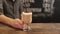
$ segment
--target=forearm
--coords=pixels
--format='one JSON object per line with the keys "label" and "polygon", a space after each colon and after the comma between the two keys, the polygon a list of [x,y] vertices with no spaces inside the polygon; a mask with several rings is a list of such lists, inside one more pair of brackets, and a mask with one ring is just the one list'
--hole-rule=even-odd
{"label": "forearm", "polygon": [[0,15],[0,22],[2,22],[8,24],[13,23],[11,22],[15,20],[14,19],[7,17],[4,15]]}

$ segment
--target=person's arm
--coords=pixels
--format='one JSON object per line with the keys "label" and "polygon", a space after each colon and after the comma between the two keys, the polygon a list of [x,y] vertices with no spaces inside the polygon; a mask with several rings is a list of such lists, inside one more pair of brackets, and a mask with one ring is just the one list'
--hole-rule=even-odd
{"label": "person's arm", "polygon": [[16,28],[22,28],[23,26],[22,21],[20,19],[19,21],[12,18],[8,17],[4,14],[4,11],[0,11],[0,23],[4,23]]}
{"label": "person's arm", "polygon": [[3,0],[0,0],[0,22],[7,23],[14,21],[13,20],[13,19],[8,17],[4,15],[3,6]]}
{"label": "person's arm", "polygon": [[0,15],[0,24],[1,22],[9,25],[15,28],[17,28],[22,29],[24,24],[23,25],[22,21],[13,19],[5,16],[6,15]]}
{"label": "person's arm", "polygon": [[4,15],[0,15],[0,22],[8,24],[12,23],[14,20],[14,19],[7,17]]}

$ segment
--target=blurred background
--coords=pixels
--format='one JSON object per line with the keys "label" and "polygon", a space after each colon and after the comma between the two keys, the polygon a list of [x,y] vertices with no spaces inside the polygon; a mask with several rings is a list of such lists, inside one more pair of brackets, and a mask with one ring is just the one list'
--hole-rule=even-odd
{"label": "blurred background", "polygon": [[[60,22],[60,6],[59,2],[60,4],[60,0],[28,0],[30,1],[26,0],[28,2],[24,2],[26,1],[24,0],[19,1],[21,2],[22,5],[21,5],[21,10],[23,10],[23,9],[27,7],[25,7],[28,3],[29,6],[26,8],[29,8],[32,12],[33,14],[32,19],[33,17],[32,22],[35,23],[56,23]],[[1,1],[3,0],[0,0],[0,12],[3,8],[2,7],[2,2]],[[24,6],[22,6],[23,5],[24,3]],[[26,5],[26,3],[27,3],[27,4]]]}

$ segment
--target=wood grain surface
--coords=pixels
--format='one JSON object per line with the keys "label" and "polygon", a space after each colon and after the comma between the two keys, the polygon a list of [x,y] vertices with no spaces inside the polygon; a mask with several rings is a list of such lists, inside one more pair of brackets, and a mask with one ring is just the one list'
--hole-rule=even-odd
{"label": "wood grain surface", "polygon": [[0,24],[0,34],[60,34],[60,23],[33,23],[31,24],[30,25],[32,30],[28,31],[24,31],[12,28],[3,24]]}

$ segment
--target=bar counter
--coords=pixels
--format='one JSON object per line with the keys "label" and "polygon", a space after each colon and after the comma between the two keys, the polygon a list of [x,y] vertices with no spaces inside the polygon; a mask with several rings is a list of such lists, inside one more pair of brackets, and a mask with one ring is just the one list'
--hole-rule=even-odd
{"label": "bar counter", "polygon": [[1,24],[0,25],[0,34],[60,34],[60,23],[34,23],[30,24],[30,25],[32,29],[33,30],[28,31],[24,31],[15,29],[5,25]]}

